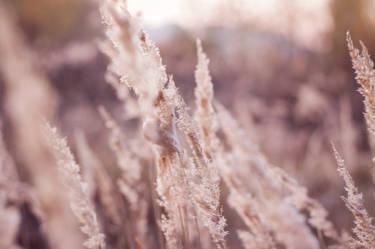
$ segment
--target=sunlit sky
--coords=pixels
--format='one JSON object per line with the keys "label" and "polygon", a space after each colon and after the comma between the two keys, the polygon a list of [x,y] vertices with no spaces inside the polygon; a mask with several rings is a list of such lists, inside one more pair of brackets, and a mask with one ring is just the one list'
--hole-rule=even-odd
{"label": "sunlit sky", "polygon": [[[328,4],[329,0],[128,0],[128,7],[132,13],[141,13],[144,24],[151,26],[156,27],[168,24],[177,24],[186,28],[194,28],[212,24],[226,25],[230,26],[236,20],[243,20],[263,28],[289,35],[290,30],[294,30],[293,35],[295,39],[307,46],[319,46],[319,42],[315,39],[319,37],[331,27],[331,21],[328,14]],[[225,18],[224,15],[229,18]]]}
{"label": "sunlit sky", "polygon": [[162,25],[169,23],[178,21],[178,16],[182,9],[182,1],[178,0],[128,0],[128,7],[132,13],[141,12],[143,16],[143,20],[148,24],[153,24],[157,26]]}
{"label": "sunlit sky", "polygon": [[[197,14],[206,14],[206,16],[210,16],[212,10],[218,5],[231,5],[239,8],[246,14],[253,16],[271,17],[270,15],[278,14],[278,16],[271,16],[274,18],[280,17],[290,11],[295,12],[299,11],[308,12],[313,12],[318,11],[325,7],[328,3],[328,0],[256,0],[127,0],[129,9],[133,12],[142,12],[144,21],[149,24],[157,26],[169,23],[178,23],[184,25],[191,25],[184,23],[185,21],[194,22],[193,18],[189,18],[192,20],[187,20],[187,13],[194,11]],[[201,16],[197,16],[195,20],[197,22],[201,22]]]}

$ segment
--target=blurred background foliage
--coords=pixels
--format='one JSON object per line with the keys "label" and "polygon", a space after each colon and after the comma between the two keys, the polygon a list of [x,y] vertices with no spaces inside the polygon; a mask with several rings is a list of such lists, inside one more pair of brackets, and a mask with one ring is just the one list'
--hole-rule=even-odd
{"label": "blurred background foliage", "polygon": [[43,46],[54,45],[65,40],[75,32],[76,32],[76,28],[83,10],[84,0],[35,0],[31,1],[27,0],[8,0],[9,4],[15,9],[20,23],[28,38],[34,43]]}
{"label": "blurred background foliage", "polygon": [[[79,36],[88,32],[84,29],[92,29],[90,26],[83,27],[80,23],[84,20],[83,16],[88,13],[88,10],[93,3],[85,0],[56,0],[52,1],[48,0],[4,0],[14,7],[18,16],[19,21],[28,37],[33,42],[38,43],[42,43],[42,46],[51,45],[55,45],[65,41],[69,38],[74,39]],[[375,2],[371,0],[330,0],[329,2],[331,19],[334,24],[327,35],[328,39],[325,45],[329,50],[332,55],[330,58],[334,60],[329,63],[340,65],[347,65],[344,59],[346,47],[344,35],[347,30],[350,30],[354,39],[361,39],[365,42],[370,51],[375,47],[375,18],[373,14]],[[239,29],[248,29],[257,30],[257,24],[252,22],[250,17],[245,23],[238,22],[240,15],[245,16],[247,12],[241,13],[242,0],[235,1],[217,1],[216,8],[206,15],[216,15],[216,19],[220,22],[233,22],[233,24],[240,25]],[[298,14],[293,8],[294,1],[290,0],[283,0],[282,5],[286,7],[283,9],[291,23],[297,19],[292,16],[298,16]],[[199,1],[186,1],[185,6],[189,8],[192,13],[199,8]],[[182,40],[184,34],[180,33]],[[299,32],[297,29],[293,32]],[[227,16],[231,16],[228,20]]]}
{"label": "blurred background foliage", "polygon": [[371,0],[333,0],[330,6],[330,9],[334,25],[329,35],[332,42],[331,48],[334,53],[335,57],[334,63],[341,64],[346,64],[350,61],[344,59],[348,56],[342,51],[346,51],[346,42],[343,36],[348,30],[357,41],[359,39],[365,42],[366,45],[370,51],[374,51],[375,47],[375,21],[374,12],[375,2]]}

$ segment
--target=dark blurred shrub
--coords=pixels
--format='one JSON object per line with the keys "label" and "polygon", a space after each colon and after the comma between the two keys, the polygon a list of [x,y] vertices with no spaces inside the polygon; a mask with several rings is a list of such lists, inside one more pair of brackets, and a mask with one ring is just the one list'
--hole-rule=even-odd
{"label": "dark blurred shrub", "polygon": [[82,5],[83,0],[15,0],[9,2],[14,6],[20,22],[28,36],[33,42],[48,44],[54,43],[68,35],[73,29],[78,20]]}
{"label": "dark blurred shrub", "polygon": [[375,49],[375,25],[374,21],[371,17],[373,14],[374,9],[373,0],[333,0],[331,4],[331,12],[334,25],[331,34],[332,46],[332,50],[335,60],[335,64],[341,65],[344,63],[345,65],[349,64],[348,55],[343,51],[346,51],[345,33],[349,30],[355,40],[361,40],[366,41],[366,45],[370,51]]}

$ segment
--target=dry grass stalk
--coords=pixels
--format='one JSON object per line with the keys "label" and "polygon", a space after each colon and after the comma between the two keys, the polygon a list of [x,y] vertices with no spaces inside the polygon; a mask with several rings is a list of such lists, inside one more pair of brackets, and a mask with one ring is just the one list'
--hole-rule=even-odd
{"label": "dry grass stalk", "polygon": [[[200,149],[205,157],[204,161],[206,165],[203,174],[205,174],[207,179],[209,179],[210,186],[209,187],[214,195],[213,202],[213,207],[216,207],[216,213],[219,207],[219,200],[220,194],[218,185],[219,183],[219,176],[216,159],[214,155],[217,149],[219,141],[216,136],[218,126],[214,110],[212,106],[212,102],[214,97],[213,86],[208,68],[209,60],[203,51],[201,41],[197,39],[197,53],[198,61],[195,72],[195,80],[197,85],[195,89],[196,111],[194,117],[198,124],[201,137],[201,148],[197,148],[198,152]],[[225,221],[219,212],[216,216],[220,217],[222,224],[225,225]],[[225,232],[222,226],[222,233]],[[190,126],[194,127],[195,123]]]}
{"label": "dry grass stalk", "polygon": [[8,152],[5,145],[2,133],[2,125],[0,120],[0,189],[1,195],[3,195],[10,203],[14,204],[18,204],[23,201],[27,199],[27,190],[26,185],[20,182],[16,169],[16,166],[11,156]]}
{"label": "dry grass stalk", "polygon": [[190,223],[187,219],[187,213],[190,208],[191,203],[186,197],[191,198],[191,193],[186,176],[186,172],[191,172],[191,163],[184,164],[189,161],[183,159],[184,154],[180,146],[180,143],[177,137],[175,125],[176,119],[173,110],[169,105],[163,92],[160,92],[160,96],[155,103],[159,117],[159,124],[152,123],[155,121],[149,120],[145,122],[143,128],[145,136],[154,146],[156,154],[158,170],[157,171],[157,191],[161,199],[160,204],[167,212],[168,216],[162,216],[161,225],[163,231],[169,248],[176,248],[188,246],[188,234]]}
{"label": "dry grass stalk", "polygon": [[283,183],[286,188],[290,191],[290,196],[288,196],[286,200],[293,205],[299,210],[305,210],[309,213],[309,217],[308,221],[311,226],[317,229],[318,233],[321,233],[327,237],[339,242],[340,240],[339,236],[334,226],[328,219],[328,214],[327,210],[323,207],[321,203],[314,199],[308,196],[307,190],[304,186],[299,185],[297,181],[291,177],[284,171],[279,168],[274,167],[273,171],[275,176],[279,181]]}
{"label": "dry grass stalk", "polygon": [[254,197],[245,189],[230,167],[232,161],[225,154],[223,147],[220,144],[217,136],[218,126],[216,115],[212,105],[214,97],[213,86],[208,67],[209,61],[201,46],[201,42],[197,39],[197,49],[198,61],[195,73],[196,86],[195,93],[197,109],[195,115],[196,120],[198,122],[203,141],[202,146],[205,154],[211,161],[219,167],[222,178],[228,187],[230,191],[228,202],[238,213],[249,228],[252,234],[245,232],[242,233],[243,243],[246,248],[276,248],[274,241],[268,230],[263,219],[259,217],[261,214],[259,205],[254,201]]}
{"label": "dry grass stalk", "polygon": [[61,172],[63,181],[69,192],[70,201],[70,205],[81,226],[81,231],[89,237],[84,243],[87,248],[94,249],[102,249],[106,248],[104,240],[104,234],[101,234],[95,211],[94,206],[91,202],[87,190],[87,186],[80,174],[80,167],[76,162],[68,146],[65,138],[61,138],[57,132],[57,129],[52,127],[47,123],[45,128],[46,138],[50,147],[52,148],[59,172]]}
{"label": "dry grass stalk", "polygon": [[225,240],[226,233],[225,228],[226,222],[220,209],[220,201],[219,176],[216,166],[212,160],[209,160],[204,152],[200,135],[197,125],[187,112],[187,107],[183,99],[178,93],[172,78],[171,77],[166,90],[166,95],[170,103],[174,103],[176,107],[176,111],[178,118],[176,122],[178,129],[184,133],[193,153],[194,164],[191,165],[191,169],[199,180],[197,183],[189,180],[189,184],[192,191],[192,198],[197,208],[197,214],[203,224],[208,228],[213,239],[218,245],[224,248],[226,247]]}
{"label": "dry grass stalk", "polygon": [[[299,227],[298,233],[303,237],[311,239],[305,242],[308,248],[317,248],[315,240],[310,234],[309,230],[303,226],[298,215],[287,205],[282,205],[284,212],[288,213],[290,217],[294,216],[295,222],[292,218],[288,220],[280,218],[283,214],[271,210],[274,205],[280,205],[277,200],[271,202],[269,201],[265,203],[255,199],[249,191],[245,188],[236,174],[228,165],[233,165],[233,159],[230,155],[226,156],[224,150],[219,144],[216,136],[217,130],[217,123],[215,114],[212,106],[213,96],[212,84],[208,68],[208,61],[201,48],[199,41],[197,42],[198,50],[198,62],[196,74],[197,87],[196,90],[197,114],[196,116],[200,126],[200,129],[205,139],[206,151],[208,155],[215,153],[212,160],[220,165],[221,176],[226,183],[230,191],[229,204],[236,210],[247,225],[252,233],[252,243],[249,247],[268,248],[277,248],[271,232],[273,230],[279,240],[285,243],[286,246],[292,246],[297,243],[295,238],[287,233],[281,234],[282,230],[290,232],[293,226]],[[234,123],[233,118],[226,115],[227,119],[224,123],[229,134],[239,130]],[[268,213],[263,209],[265,205],[270,207]],[[250,236],[246,236],[246,242],[249,242]],[[228,121],[233,124],[228,129]],[[221,114],[224,110],[221,106]],[[270,186],[264,186],[266,189]],[[253,148],[254,152],[257,149]],[[254,155],[259,158],[259,155]]]}
{"label": "dry grass stalk", "polygon": [[42,221],[46,218],[41,209],[39,201],[36,197],[33,187],[26,183],[21,182],[16,171],[16,165],[6,148],[2,134],[1,128],[1,121],[0,123],[0,224],[2,224],[0,227],[0,248],[18,248],[15,242],[15,239],[19,231],[22,220],[20,209],[24,203],[28,203],[31,207],[33,213]]}
{"label": "dry grass stalk", "polygon": [[[125,83],[134,90],[137,95],[141,109],[141,113],[144,118],[144,135],[154,146],[158,166],[157,177],[157,191],[161,199],[159,204],[165,209],[167,216],[162,216],[161,225],[167,243],[167,247],[171,249],[182,247],[182,237],[183,231],[187,230],[183,225],[183,219],[182,214],[179,210],[186,208],[186,202],[183,198],[181,192],[184,188],[177,182],[181,180],[183,171],[173,166],[179,164],[175,141],[174,125],[172,122],[174,116],[172,110],[164,100],[162,91],[163,85],[167,82],[167,77],[159,55],[159,51],[155,46],[146,36],[140,28],[137,20],[128,13],[125,5],[118,1],[104,1],[101,7],[102,17],[108,28],[106,32],[110,42],[104,43],[101,49],[112,59],[108,71],[120,76],[122,83]],[[123,71],[126,67],[126,76]],[[172,203],[171,195],[174,199]]]}
{"label": "dry grass stalk", "polygon": [[[112,60],[112,64],[109,68],[120,75],[122,80],[136,92],[141,108],[141,112],[144,119],[144,135],[153,145],[158,163],[157,190],[161,198],[161,204],[167,212],[168,216],[162,219],[162,227],[166,236],[166,240],[170,248],[175,248],[187,243],[189,222],[185,213],[192,208],[196,209],[200,221],[208,228],[214,241],[221,248],[225,248],[224,229],[225,222],[218,207],[218,190],[217,183],[212,181],[212,171],[207,159],[201,148],[199,134],[192,119],[187,112],[184,102],[177,91],[171,78],[167,84],[167,76],[159,54],[159,50],[140,28],[135,19],[130,16],[125,7],[120,5],[118,1],[108,1],[103,4],[102,12],[108,26],[107,35],[112,42],[112,46],[107,45],[103,47]],[[189,144],[194,156],[194,162],[185,164],[187,160],[183,160],[183,152],[176,134],[176,127],[183,132],[186,140]],[[192,177],[195,181],[187,181],[188,177]],[[190,197],[192,204],[186,199],[186,195]],[[122,71],[127,68],[126,75]]]}
{"label": "dry grass stalk", "polygon": [[[259,197],[255,199],[253,195],[245,188],[236,174],[228,165],[235,165],[236,159],[231,154],[226,155],[223,147],[219,145],[218,139],[216,135],[218,128],[216,115],[212,107],[213,97],[213,88],[208,68],[208,59],[202,50],[200,42],[197,42],[198,52],[198,63],[196,73],[196,77],[197,87],[195,91],[197,107],[196,117],[200,126],[201,133],[203,133],[205,153],[210,156],[212,154],[213,161],[220,165],[221,176],[227,185],[230,191],[230,195],[228,199],[229,204],[236,210],[248,226],[253,235],[252,246],[260,248],[276,248],[274,239],[271,235],[272,229],[277,238],[288,246],[293,246],[301,243],[296,243],[296,238],[286,233],[280,234],[282,230],[292,230],[294,225],[300,229],[293,234],[299,234],[303,237],[310,239],[305,242],[307,247],[317,248],[317,242],[310,233],[308,228],[303,225],[303,220],[302,216],[296,213],[287,203],[283,203],[281,188],[288,187],[295,192],[299,190],[299,198],[294,198],[309,207],[312,214],[311,223],[317,227],[327,232],[328,235],[336,236],[332,224],[326,220],[326,214],[324,208],[317,202],[307,197],[305,189],[298,189],[297,184],[293,184],[290,178],[283,174],[284,178],[274,176],[280,176],[280,171],[273,166],[267,163],[263,155],[261,155],[255,145],[251,144],[244,144],[244,150],[234,156],[235,157],[242,158],[249,163],[248,159],[243,156],[252,151],[252,156],[256,158],[251,164],[260,164],[264,166],[257,169],[259,178],[268,178],[262,181],[263,188],[258,189],[259,195],[266,194],[268,188],[270,193],[277,193],[272,195],[267,195],[275,200],[266,201]],[[241,130],[230,115],[226,112],[222,106],[218,105],[220,117],[226,119],[222,121],[224,131],[231,139],[230,144],[234,147],[239,144],[243,144],[243,134],[241,134]],[[276,212],[272,211],[274,205],[281,205],[280,212]],[[288,220],[281,218],[287,214],[291,217],[295,217]],[[279,183],[276,185],[271,182],[279,178]],[[249,242],[251,236],[246,236],[246,241]],[[265,210],[264,206],[269,206],[269,211]],[[284,182],[283,179],[288,179],[288,182]],[[232,135],[237,132],[237,137]],[[279,229],[283,226],[285,229]]]}
{"label": "dry grass stalk", "polygon": [[135,233],[141,241],[147,241],[147,230],[148,232],[147,223],[148,199],[146,186],[142,179],[142,170],[141,163],[133,152],[131,146],[125,144],[125,138],[123,133],[115,121],[103,107],[99,107],[99,111],[106,125],[110,132],[109,137],[109,145],[112,151],[115,153],[118,165],[121,170],[122,175],[117,182],[117,186],[130,205],[130,216],[134,227]]}
{"label": "dry grass stalk", "polygon": [[100,186],[96,184],[96,170],[100,167],[100,163],[99,159],[95,156],[94,152],[92,152],[87,143],[87,141],[83,131],[79,130],[74,132],[74,139],[77,150],[77,157],[78,163],[81,167],[82,177],[86,183],[88,196],[92,200],[95,198],[96,188]]}
{"label": "dry grass stalk", "polygon": [[125,207],[123,202],[117,185],[105,168],[101,161],[97,157],[90,147],[83,132],[80,132],[75,135],[78,153],[80,161],[80,165],[86,165],[84,169],[90,167],[93,174],[93,180],[95,183],[95,191],[98,197],[99,207],[102,207],[102,215],[101,224],[103,224],[103,229],[107,236],[107,243],[111,243],[116,244],[115,248],[123,248],[132,239],[128,227],[130,223],[126,215]]}
{"label": "dry grass stalk", "polygon": [[20,228],[19,226],[22,220],[20,209],[22,205],[26,203],[30,206],[33,213],[39,220],[44,221],[46,216],[41,209],[41,205],[35,194],[33,187],[26,183],[20,181],[16,169],[16,165],[12,157],[8,152],[2,135],[2,125],[0,119],[0,224],[3,224],[0,227],[0,248],[18,248],[15,244],[15,238]]}
{"label": "dry grass stalk", "polygon": [[17,202],[22,198],[19,191],[16,191],[19,189],[17,176],[15,170],[13,161],[6,149],[2,136],[2,133],[0,129],[0,224],[2,224],[0,227],[0,248],[7,248],[14,249],[18,248],[15,242],[15,238],[18,231],[19,225],[21,221],[21,216],[17,206]]}
{"label": "dry grass stalk", "polygon": [[122,193],[129,202],[131,207],[134,211],[137,207],[139,200],[139,193],[137,193],[137,187],[140,183],[141,173],[141,168],[137,159],[129,155],[129,153],[126,149],[122,141],[124,138],[120,128],[106,110],[101,106],[99,109],[100,114],[105,122],[105,126],[110,130],[109,139],[109,145],[111,149],[116,155],[117,163],[123,173],[123,177],[118,183]]}
{"label": "dry grass stalk", "polygon": [[[375,140],[375,80],[375,75],[374,64],[368,53],[368,51],[364,44],[360,41],[362,50],[360,53],[359,49],[355,48],[349,32],[348,30],[346,38],[348,47],[352,62],[352,66],[355,71],[356,75],[355,79],[360,86],[359,91],[364,98],[363,103],[364,101],[365,111],[364,115],[369,133],[368,139],[371,147],[373,155],[375,154],[375,148],[374,150]],[[375,169],[372,170],[372,175],[375,175]]]}
{"label": "dry grass stalk", "polygon": [[103,107],[99,107],[99,111],[104,121],[106,126],[110,130],[109,139],[109,143],[111,150],[115,153],[117,161],[118,167],[122,170],[123,174],[121,179],[119,180],[118,184],[123,194],[130,204],[132,210],[137,210],[140,200],[140,195],[139,197],[141,191],[137,191],[137,188],[141,187],[142,183],[140,182],[141,178],[141,168],[138,161],[134,156],[130,155],[130,153],[125,146],[123,142],[124,137],[120,129],[117,124],[107,111]]}
{"label": "dry grass stalk", "polygon": [[372,135],[372,140],[374,139],[375,133],[375,102],[374,98],[375,94],[375,75],[374,64],[370,57],[367,49],[364,44],[360,42],[362,48],[362,52],[355,48],[349,32],[347,32],[347,38],[346,36],[349,51],[352,61],[353,68],[356,73],[356,80],[360,86],[359,92],[363,95],[364,99],[365,112],[364,114],[370,134]]}
{"label": "dry grass stalk", "polygon": [[[175,168],[171,164],[176,161],[177,157],[173,139],[173,125],[169,117],[174,115],[170,111],[171,109],[163,102],[161,90],[167,79],[166,74],[161,63],[158,50],[140,29],[139,25],[135,19],[127,12],[126,7],[117,1],[104,1],[102,7],[102,16],[108,28],[106,33],[112,43],[103,44],[103,49],[109,56],[112,60],[108,70],[113,72],[121,77],[121,81],[134,89],[139,99],[142,114],[146,119],[144,123],[145,137],[154,144],[158,162],[157,191],[161,199],[160,203],[165,209],[168,216],[162,219],[162,228],[169,249],[181,247],[181,239],[180,225],[182,219],[179,214],[179,206],[186,206],[181,202],[183,198],[176,199],[172,204],[170,196],[182,196],[177,194],[182,188],[173,188],[181,177],[181,172],[177,174]],[[159,110],[157,114],[153,112],[154,102]],[[158,93],[161,99],[157,104],[156,99]],[[128,68],[126,76],[122,71],[124,68]],[[144,67],[149,68],[149,70],[144,70]],[[159,122],[157,115],[161,117]],[[171,175],[179,175],[177,178]],[[160,122],[160,129],[158,124]]]}
{"label": "dry grass stalk", "polygon": [[21,217],[19,212],[17,208],[11,206],[10,208],[8,204],[7,203],[7,197],[2,194],[4,193],[0,193],[0,222],[2,225],[0,228],[0,247],[2,248],[13,249],[17,249],[19,248],[15,242],[20,222],[21,222]]}
{"label": "dry grass stalk", "polygon": [[[254,173],[257,174],[262,183],[268,185],[268,188],[274,188],[276,194],[283,195],[287,194],[286,200],[300,210],[304,209],[308,211],[310,216],[310,222],[312,226],[321,231],[328,237],[333,239],[337,239],[337,233],[334,229],[332,223],[327,220],[327,212],[321,204],[308,196],[306,188],[298,184],[296,180],[287,174],[284,170],[269,163],[263,154],[259,150],[255,144],[251,143],[251,139],[242,139],[249,136],[236,124],[234,119],[230,115],[222,106],[217,105],[219,111],[218,113],[222,123],[226,123],[226,127],[222,127],[229,140],[231,145],[237,144],[239,145],[243,145],[243,148],[238,147],[239,151],[234,155],[240,159],[243,152],[248,151],[256,160],[247,159],[251,167],[254,167]],[[230,133],[231,130],[236,130],[237,132]],[[246,157],[242,159],[246,162]]]}
{"label": "dry grass stalk", "polygon": [[140,109],[136,100],[132,97],[130,93],[130,89],[124,84],[120,82],[118,76],[114,74],[115,73],[111,70],[107,70],[105,77],[107,83],[108,83],[115,89],[118,99],[120,99],[124,105],[125,117],[128,119],[136,118],[140,118]]}
{"label": "dry grass stalk", "polygon": [[[316,239],[304,222],[304,218],[286,198],[291,191],[288,187],[277,174],[277,168],[268,162],[264,155],[260,153],[256,145],[252,143],[246,134],[239,126],[234,119],[222,105],[216,103],[217,113],[220,125],[231,147],[231,151],[225,153],[230,153],[228,162],[234,172],[232,175],[237,175],[238,181],[247,182],[246,187],[246,192],[253,193],[256,197],[259,206],[263,207],[261,211],[264,217],[263,223],[268,229],[274,233],[277,240],[288,248],[295,248],[302,245],[306,248],[318,248],[318,243]],[[250,182],[240,178],[241,175],[253,175],[253,181]],[[280,208],[274,209],[275,205]],[[237,204],[233,202],[233,207]]]}
{"label": "dry grass stalk", "polygon": [[137,237],[134,238],[134,239],[139,249],[145,249],[145,248],[142,243],[141,243]]}
{"label": "dry grass stalk", "polygon": [[339,102],[340,106],[339,116],[340,124],[340,143],[342,147],[343,151],[343,155],[346,159],[347,164],[353,166],[360,161],[360,151],[353,145],[357,144],[359,135],[358,126],[352,118],[353,108],[351,105],[350,96],[348,95],[343,96],[345,97],[341,97]]}
{"label": "dry grass stalk", "polygon": [[196,67],[195,76],[196,85],[195,92],[196,107],[195,118],[200,126],[200,130],[202,138],[202,145],[204,152],[209,159],[213,158],[211,155],[217,142],[216,133],[218,129],[218,125],[217,121],[215,117],[215,113],[212,105],[214,97],[213,85],[211,79],[210,73],[208,68],[209,60],[204,52],[202,48],[201,41],[197,39],[197,52],[198,62]]}
{"label": "dry grass stalk", "polygon": [[359,192],[355,185],[353,180],[345,166],[344,161],[333,145],[332,146],[334,155],[336,159],[338,166],[338,170],[344,181],[346,186],[345,189],[347,193],[347,197],[342,197],[343,200],[346,206],[354,216],[354,220],[355,226],[353,229],[353,231],[357,238],[352,238],[349,242],[350,248],[367,248],[365,249],[375,248],[375,227],[372,223],[372,218],[369,216],[367,211],[364,206],[362,193]]}
{"label": "dry grass stalk", "polygon": [[[104,0],[101,6],[101,15],[104,23],[107,27],[106,32],[109,42],[102,43],[101,49],[112,59],[108,68],[108,75],[110,82],[114,83],[116,80],[113,75],[119,76],[121,83],[125,83],[128,87],[134,90],[140,102],[140,106],[142,113],[149,115],[153,115],[153,101],[158,96],[159,92],[167,81],[167,75],[159,54],[159,50],[155,45],[147,36],[141,28],[136,17],[131,16],[127,9],[125,1],[116,0]],[[126,68],[126,74],[122,71]]]}
{"label": "dry grass stalk", "polygon": [[[346,185],[347,197],[342,197],[347,207],[353,215],[355,220],[354,222],[356,226],[353,231],[357,238],[353,238],[349,241],[351,248],[375,248],[375,227],[372,223],[372,219],[369,215],[363,204],[362,195],[356,187],[353,180],[345,166],[344,161],[333,145],[333,151],[339,167],[338,168],[340,174],[343,178]],[[360,86],[359,92],[363,95],[364,99],[365,112],[364,115],[370,135],[370,144],[373,144],[375,136],[375,85],[375,75],[374,64],[370,57],[367,49],[364,44],[360,42],[362,49],[361,53],[357,48],[355,48],[349,32],[347,32],[347,42],[349,51],[352,61],[353,68],[355,71],[356,75],[355,79]]]}
{"label": "dry grass stalk", "polygon": [[243,244],[247,248],[253,248],[276,249],[276,240],[273,234],[271,229],[267,223],[267,219],[263,213],[262,208],[259,201],[246,190],[237,179],[233,177],[230,172],[223,172],[223,178],[227,185],[230,190],[230,194],[228,198],[228,203],[240,216],[251,232],[243,231],[238,231]]}
{"label": "dry grass stalk", "polygon": [[37,69],[33,54],[25,44],[22,37],[16,27],[13,17],[6,8],[3,0],[0,4],[0,27],[2,34],[0,37],[0,69],[4,78],[6,91],[5,100],[5,109],[14,129],[14,142],[17,146],[16,147],[18,158],[22,158],[22,165],[26,166],[24,170],[29,174],[37,197],[40,202],[42,211],[45,216],[43,223],[43,231],[47,236],[49,242],[52,247],[60,249],[73,248],[79,248],[82,243],[73,220],[70,215],[69,208],[66,204],[64,192],[61,191],[56,171],[53,166],[53,160],[48,147],[44,141],[41,128],[43,123],[42,117],[51,119],[53,114],[56,103],[56,94],[51,88],[48,82]]}
{"label": "dry grass stalk", "polygon": [[84,134],[80,132],[76,134],[76,141],[79,159],[81,165],[86,165],[85,167],[92,167],[93,175],[93,181],[96,182],[95,186],[98,190],[100,196],[100,200],[112,222],[116,225],[121,225],[122,219],[117,208],[116,196],[114,196],[114,185],[112,180],[106,171],[102,167],[101,163],[89,146],[87,142],[86,138]]}

